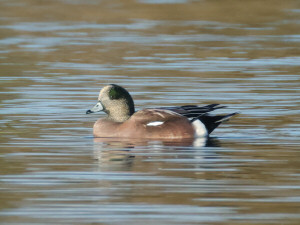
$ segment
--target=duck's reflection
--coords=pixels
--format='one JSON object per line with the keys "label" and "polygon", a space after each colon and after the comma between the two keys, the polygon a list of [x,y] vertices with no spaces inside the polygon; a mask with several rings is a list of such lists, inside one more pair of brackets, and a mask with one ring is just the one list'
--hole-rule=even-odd
{"label": "duck's reflection", "polygon": [[163,155],[163,153],[173,151],[185,151],[193,152],[203,150],[207,147],[220,147],[219,141],[215,138],[199,138],[195,139],[173,140],[155,140],[127,139],[105,138],[94,138],[94,156],[98,161],[101,168],[109,167],[109,169],[115,168],[116,169],[129,169],[132,165],[137,155],[143,156],[147,157],[147,155],[155,154],[159,154]]}

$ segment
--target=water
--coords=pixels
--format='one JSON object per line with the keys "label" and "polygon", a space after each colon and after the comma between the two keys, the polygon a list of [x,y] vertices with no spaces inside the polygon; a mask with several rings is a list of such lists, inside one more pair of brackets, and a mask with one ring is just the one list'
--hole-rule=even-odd
{"label": "water", "polygon": [[[228,1],[165,1],[119,1],[75,0],[39,1],[31,0],[15,1],[0,1],[0,79],[1,95],[0,212],[0,224],[277,224],[300,224],[299,129],[300,38],[299,33],[300,10],[298,1]],[[92,138],[92,124],[103,114],[85,115],[85,111],[95,104],[100,88],[109,83],[114,83],[124,86],[132,93],[137,108],[169,106],[188,104],[203,104],[220,103],[230,107],[221,112],[242,112],[215,130],[209,140],[198,139],[191,142],[169,142],[134,140],[125,141],[96,139]]]}

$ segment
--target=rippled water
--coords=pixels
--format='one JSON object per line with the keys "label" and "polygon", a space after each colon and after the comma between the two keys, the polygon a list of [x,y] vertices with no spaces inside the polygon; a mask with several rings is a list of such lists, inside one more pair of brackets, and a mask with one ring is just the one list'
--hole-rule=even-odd
{"label": "rippled water", "polygon": [[[300,73],[300,6],[297,0],[277,1],[242,1],[138,0],[134,1],[62,0],[48,1],[26,0],[5,0],[0,2],[0,57],[1,117],[0,188],[0,224],[281,224],[300,224],[300,152],[299,129],[300,99],[299,95]],[[190,142],[169,142],[134,140],[104,140],[92,137],[92,124],[103,114],[85,115],[85,111],[95,104],[100,88],[109,83],[121,84],[133,94],[137,108],[169,106],[188,104],[200,104],[220,103],[228,106],[223,112],[240,111],[240,115],[215,130],[209,140],[197,139]]]}

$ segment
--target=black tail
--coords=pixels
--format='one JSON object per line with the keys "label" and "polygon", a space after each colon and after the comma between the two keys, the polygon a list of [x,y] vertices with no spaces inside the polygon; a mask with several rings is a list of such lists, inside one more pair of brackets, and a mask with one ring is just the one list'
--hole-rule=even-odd
{"label": "black tail", "polygon": [[230,113],[232,114],[222,115],[211,115],[205,114],[198,116],[200,117],[195,118],[190,122],[194,122],[192,121],[199,119],[205,126],[207,130],[208,134],[209,134],[223,122],[228,120],[231,117],[239,113]]}

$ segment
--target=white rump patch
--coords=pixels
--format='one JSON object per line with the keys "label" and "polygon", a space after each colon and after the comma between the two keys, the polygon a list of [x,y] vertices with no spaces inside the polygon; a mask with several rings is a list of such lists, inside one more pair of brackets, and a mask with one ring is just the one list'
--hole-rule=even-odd
{"label": "white rump patch", "polygon": [[163,124],[165,122],[159,121],[152,121],[154,122],[150,122],[145,125],[147,126],[159,126]]}
{"label": "white rump patch", "polygon": [[193,120],[192,124],[195,130],[195,137],[204,137],[208,135],[207,129],[206,128],[204,124],[198,119],[194,121]]}
{"label": "white rump patch", "polygon": [[[204,147],[206,144],[207,137],[196,137],[193,142],[193,146],[196,147]],[[205,157],[203,156],[199,156],[201,155],[197,156],[197,159],[201,158],[202,159]]]}

